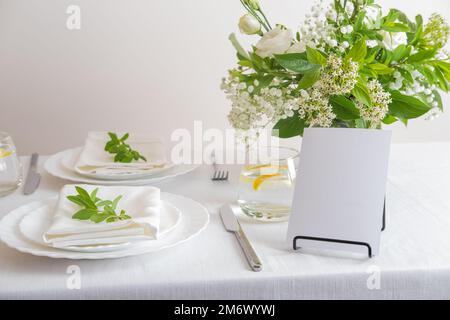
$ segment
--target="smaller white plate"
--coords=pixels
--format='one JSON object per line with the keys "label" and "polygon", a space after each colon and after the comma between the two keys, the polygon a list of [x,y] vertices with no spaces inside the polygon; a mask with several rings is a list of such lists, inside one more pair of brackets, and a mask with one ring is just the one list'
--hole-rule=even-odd
{"label": "smaller white plate", "polygon": [[[40,207],[27,213],[22,219],[19,225],[19,229],[23,236],[34,243],[45,246],[53,247],[43,240],[43,235],[48,228],[49,228],[52,221],[53,212],[57,199],[51,199],[53,200],[48,200]],[[161,211],[159,239],[172,230],[178,225],[181,217],[181,212],[174,206],[166,202],[162,201],[161,206]],[[84,246],[71,246],[60,249],[78,252],[107,252],[122,249],[130,245],[130,242],[100,245]]]}
{"label": "smaller white plate", "polygon": [[191,172],[198,167],[198,165],[180,164],[173,165],[172,167],[148,177],[139,179],[119,180],[106,180],[96,179],[84,176],[77,173],[76,172],[65,167],[63,163],[63,159],[77,152],[79,152],[77,147],[76,149],[69,149],[55,154],[49,157],[44,165],[45,170],[50,174],[61,179],[77,182],[100,185],[126,185],[130,186],[135,185],[147,185],[152,184],[171,178]]}
{"label": "smaller white plate", "polygon": [[115,173],[107,174],[95,173],[81,172],[80,170],[76,170],[75,166],[80,154],[82,151],[82,147],[77,148],[73,149],[71,148],[72,152],[65,153],[61,160],[61,164],[67,169],[75,173],[89,178],[103,180],[111,180],[115,181],[124,180],[131,180],[147,178],[154,176],[167,170],[174,166],[174,164],[170,163],[161,168],[157,168],[150,170],[146,170],[141,172],[123,173]]}

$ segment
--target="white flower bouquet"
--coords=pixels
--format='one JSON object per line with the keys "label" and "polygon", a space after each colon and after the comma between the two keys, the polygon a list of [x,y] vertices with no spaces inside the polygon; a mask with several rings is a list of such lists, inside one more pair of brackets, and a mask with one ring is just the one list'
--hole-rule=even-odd
{"label": "white flower bouquet", "polygon": [[301,135],[305,127],[381,128],[382,124],[391,124],[397,121],[407,124],[408,120],[425,115],[432,116],[443,109],[440,91],[448,92],[450,77],[450,58],[444,48],[448,40],[450,28],[441,15],[434,13],[426,24],[418,14],[412,22],[401,10],[391,9],[384,15],[382,8],[371,0],[335,0],[328,4],[321,0],[315,4],[296,33],[280,24],[272,27],[257,0],[240,0],[247,12],[238,22],[242,33],[261,37],[249,52],[239,44],[235,35],[231,34],[230,39],[237,51],[238,67],[229,70],[229,75],[222,83],[222,88],[232,103],[229,121],[235,129],[242,131],[259,130],[273,125],[281,139]]}

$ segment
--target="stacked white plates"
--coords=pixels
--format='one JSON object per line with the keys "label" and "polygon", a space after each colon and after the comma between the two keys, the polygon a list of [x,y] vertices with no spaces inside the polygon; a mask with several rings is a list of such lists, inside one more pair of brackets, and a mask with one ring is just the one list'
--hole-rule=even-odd
{"label": "stacked white plates", "polygon": [[61,249],[53,247],[43,241],[43,235],[47,230],[51,221],[57,198],[34,202],[15,209],[4,217],[0,222],[0,239],[9,246],[19,251],[39,256],[45,256],[53,258],[80,259],[103,259],[118,258],[143,254],[153,252],[172,247],[188,240],[200,233],[207,225],[209,221],[208,211],[200,204],[194,200],[177,195],[166,193],[161,193],[161,210],[160,231],[158,239],[141,241],[133,243],[124,243],[112,245],[86,246],[78,246]]}
{"label": "stacked white plates", "polygon": [[60,152],[49,157],[44,166],[47,172],[56,177],[67,180],[91,184],[110,185],[146,185],[158,182],[166,179],[175,177],[190,172],[199,166],[198,165],[176,164],[168,164],[164,167],[143,173],[115,174],[111,175],[87,173],[82,175],[75,170],[75,164],[83,147],[78,148],[70,149]]}

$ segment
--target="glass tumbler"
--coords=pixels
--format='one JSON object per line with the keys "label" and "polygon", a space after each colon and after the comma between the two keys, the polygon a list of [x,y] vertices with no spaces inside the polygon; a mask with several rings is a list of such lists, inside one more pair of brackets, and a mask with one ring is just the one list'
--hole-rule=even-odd
{"label": "glass tumbler", "polygon": [[14,144],[11,137],[5,132],[0,132],[0,196],[4,196],[9,193],[13,191],[21,185],[22,181],[22,174],[21,165],[18,157],[16,151]]}
{"label": "glass tumbler", "polygon": [[262,149],[260,147],[256,152],[263,151],[265,155],[263,160],[259,155],[255,164],[244,165],[241,171],[239,184],[238,199],[238,203],[245,214],[254,219],[264,221],[284,221],[288,219],[291,209],[296,171],[296,166],[299,154],[297,150],[283,147],[266,147]]}

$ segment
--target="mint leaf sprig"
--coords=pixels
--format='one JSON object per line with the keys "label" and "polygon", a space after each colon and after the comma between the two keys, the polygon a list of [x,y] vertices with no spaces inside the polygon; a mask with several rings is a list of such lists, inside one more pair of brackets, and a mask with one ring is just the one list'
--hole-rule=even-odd
{"label": "mint leaf sprig", "polygon": [[147,162],[147,159],[137,151],[132,149],[129,145],[124,142],[129,138],[129,133],[124,134],[121,138],[118,138],[117,134],[112,132],[108,132],[110,139],[106,144],[104,150],[111,154],[115,154],[114,161],[115,162],[129,163],[133,161],[137,161],[141,159]]}
{"label": "mint leaf sprig", "polygon": [[114,200],[103,200],[97,197],[98,188],[94,189],[90,194],[84,189],[78,186],[76,186],[77,195],[71,195],[67,196],[68,200],[78,205],[82,208],[73,215],[71,219],[82,220],[89,220],[95,223],[100,223],[104,221],[109,223],[131,219],[131,217],[123,210],[116,214],[116,210],[118,203],[122,197],[122,195],[117,196]]}

